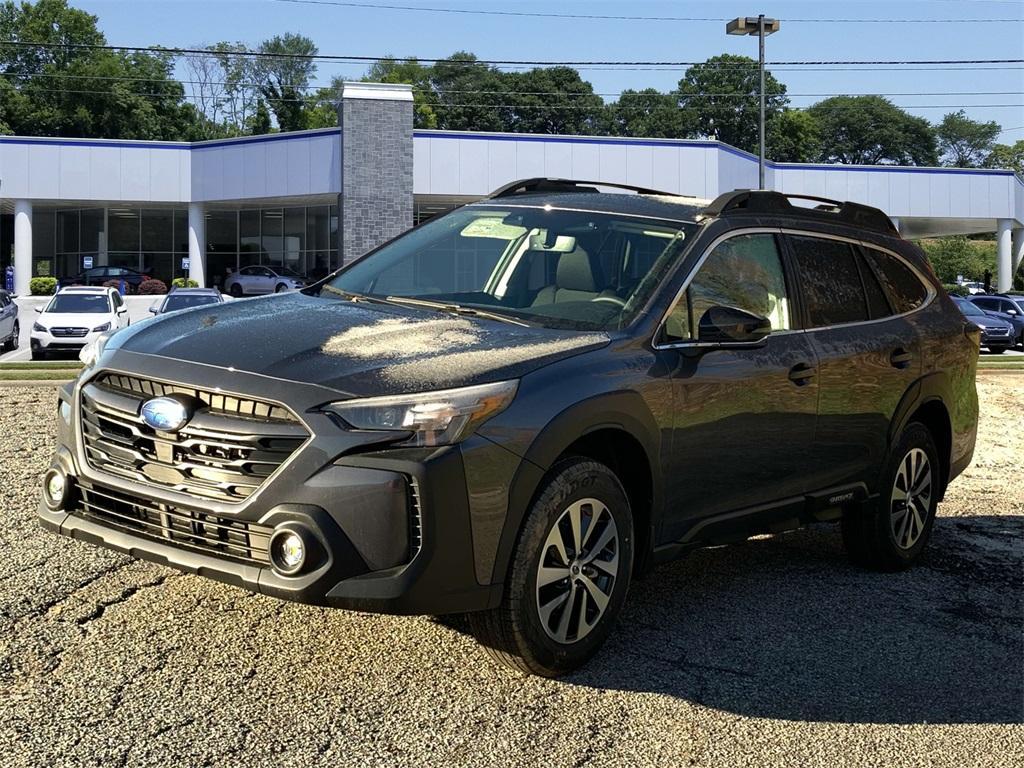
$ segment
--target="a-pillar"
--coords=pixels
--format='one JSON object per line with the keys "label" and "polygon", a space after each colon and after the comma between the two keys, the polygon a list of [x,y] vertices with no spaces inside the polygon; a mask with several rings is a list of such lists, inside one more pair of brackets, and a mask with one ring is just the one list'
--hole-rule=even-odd
{"label": "a-pillar", "polygon": [[14,204],[14,291],[16,295],[22,296],[30,294],[30,284],[32,272],[33,236],[32,224],[33,210],[32,202],[25,200],[16,200]]}
{"label": "a-pillar", "polygon": [[344,82],[339,115],[341,133],[341,193],[339,197],[339,252],[343,264],[347,264],[412,226],[413,212],[413,98],[411,85],[353,82]]}
{"label": "a-pillar", "polygon": [[205,254],[206,246],[205,223],[205,211],[202,203],[190,203],[188,209],[188,245],[189,261],[188,278],[196,282],[199,287],[205,287]]}
{"label": "a-pillar", "polygon": [[1009,219],[998,219],[997,224],[997,231],[996,235],[997,245],[997,292],[1008,292],[1012,287],[1013,268],[1011,246],[1011,231],[1013,220]]}

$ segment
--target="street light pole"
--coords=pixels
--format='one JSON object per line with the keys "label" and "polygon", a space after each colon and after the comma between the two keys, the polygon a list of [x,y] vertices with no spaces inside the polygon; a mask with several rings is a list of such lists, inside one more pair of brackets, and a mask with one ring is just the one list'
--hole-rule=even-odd
{"label": "street light pole", "polygon": [[758,60],[759,78],[759,189],[765,189],[765,117],[766,105],[765,82],[765,40],[766,36],[778,31],[781,23],[776,19],[766,18],[763,13],[756,17],[740,17],[728,22],[726,28],[727,34],[736,35],[757,35],[759,39],[759,56]]}
{"label": "street light pole", "polygon": [[758,19],[759,53],[759,93],[760,97],[759,112],[759,189],[765,189],[765,76],[764,72],[765,56],[765,14],[759,14]]}

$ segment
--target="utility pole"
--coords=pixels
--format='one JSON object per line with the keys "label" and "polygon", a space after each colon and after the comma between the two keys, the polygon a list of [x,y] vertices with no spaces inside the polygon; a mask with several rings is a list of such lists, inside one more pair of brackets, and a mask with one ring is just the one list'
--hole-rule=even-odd
{"label": "utility pole", "polygon": [[765,189],[765,117],[766,105],[765,82],[765,36],[772,34],[780,29],[780,22],[776,19],[766,18],[763,13],[756,17],[739,17],[728,22],[726,28],[727,34],[736,35],[757,35],[759,39],[759,56],[758,60],[759,78],[759,189]]}

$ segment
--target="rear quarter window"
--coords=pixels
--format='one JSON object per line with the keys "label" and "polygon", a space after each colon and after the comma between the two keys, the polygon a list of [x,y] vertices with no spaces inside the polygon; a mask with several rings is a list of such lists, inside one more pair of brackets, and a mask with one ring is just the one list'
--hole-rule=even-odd
{"label": "rear quarter window", "polygon": [[928,290],[917,275],[905,264],[899,258],[873,248],[865,248],[864,252],[869,264],[873,267],[897,314],[909,312],[923,305],[928,295]]}

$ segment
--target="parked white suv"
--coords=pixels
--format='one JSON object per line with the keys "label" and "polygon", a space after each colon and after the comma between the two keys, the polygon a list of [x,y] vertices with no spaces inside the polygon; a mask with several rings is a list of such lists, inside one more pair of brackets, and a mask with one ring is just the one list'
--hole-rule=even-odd
{"label": "parked white suv", "polygon": [[107,287],[68,287],[60,290],[44,308],[36,308],[41,315],[33,325],[30,338],[32,360],[44,359],[50,351],[78,351],[103,332],[125,327],[129,324],[128,310],[116,289]]}

